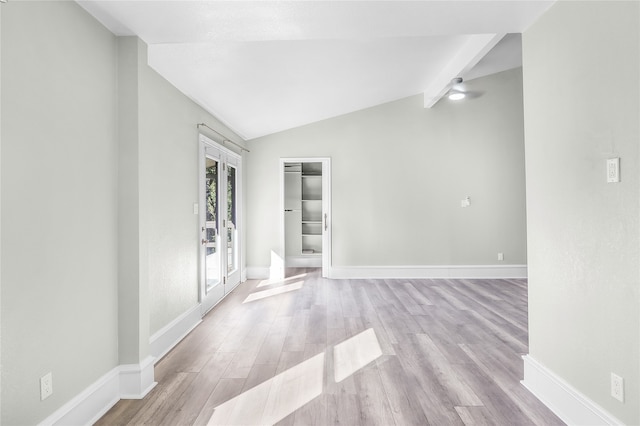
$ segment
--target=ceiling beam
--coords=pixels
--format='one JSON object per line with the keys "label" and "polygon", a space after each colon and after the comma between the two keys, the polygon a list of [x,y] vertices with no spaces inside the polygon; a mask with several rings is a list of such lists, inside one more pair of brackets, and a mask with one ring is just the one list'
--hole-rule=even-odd
{"label": "ceiling beam", "polygon": [[462,76],[476,65],[506,34],[483,34],[481,35],[472,35],[444,68],[440,73],[424,91],[424,108],[432,108],[449,90],[452,79]]}

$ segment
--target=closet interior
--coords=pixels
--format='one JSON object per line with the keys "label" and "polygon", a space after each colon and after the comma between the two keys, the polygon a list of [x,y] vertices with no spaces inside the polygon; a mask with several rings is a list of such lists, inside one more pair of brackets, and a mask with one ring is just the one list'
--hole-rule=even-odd
{"label": "closet interior", "polygon": [[322,267],[323,200],[322,181],[322,162],[298,162],[284,164],[285,225],[285,265],[291,267]]}

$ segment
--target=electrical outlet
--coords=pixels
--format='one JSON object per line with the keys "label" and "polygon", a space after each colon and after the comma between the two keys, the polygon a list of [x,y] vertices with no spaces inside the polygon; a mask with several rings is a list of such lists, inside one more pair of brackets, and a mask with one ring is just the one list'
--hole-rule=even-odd
{"label": "electrical outlet", "polygon": [[504,259],[504,254],[500,252],[501,253],[498,253],[497,257],[499,261],[503,261]]}
{"label": "electrical outlet", "polygon": [[624,402],[624,379],[621,377],[611,372],[611,396],[621,402]]}
{"label": "electrical outlet", "polygon": [[620,158],[612,158],[607,160],[607,183],[616,183],[620,182]]}
{"label": "electrical outlet", "polygon": [[44,376],[40,378],[40,386],[41,400],[45,400],[47,398],[52,395],[53,391],[52,382],[52,373],[50,372]]}

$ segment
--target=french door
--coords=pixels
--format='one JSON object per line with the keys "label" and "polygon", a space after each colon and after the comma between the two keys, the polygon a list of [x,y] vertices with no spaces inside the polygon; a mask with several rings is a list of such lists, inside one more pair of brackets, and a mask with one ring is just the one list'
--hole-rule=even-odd
{"label": "french door", "polygon": [[216,144],[208,138],[201,136],[200,143],[200,198],[199,202],[200,224],[200,292],[201,308],[203,315],[239,284],[241,275],[240,258],[240,240],[241,159],[239,155]]}

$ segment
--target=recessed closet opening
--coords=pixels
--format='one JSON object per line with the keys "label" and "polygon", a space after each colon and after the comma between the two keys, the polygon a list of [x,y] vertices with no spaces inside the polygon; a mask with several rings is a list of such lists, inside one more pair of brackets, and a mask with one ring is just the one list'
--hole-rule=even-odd
{"label": "recessed closet opening", "polygon": [[281,159],[281,193],[283,193],[281,211],[281,232],[282,250],[285,268],[298,267],[318,267],[323,269],[323,276],[328,277],[330,265],[330,158],[297,158],[295,159]]}

